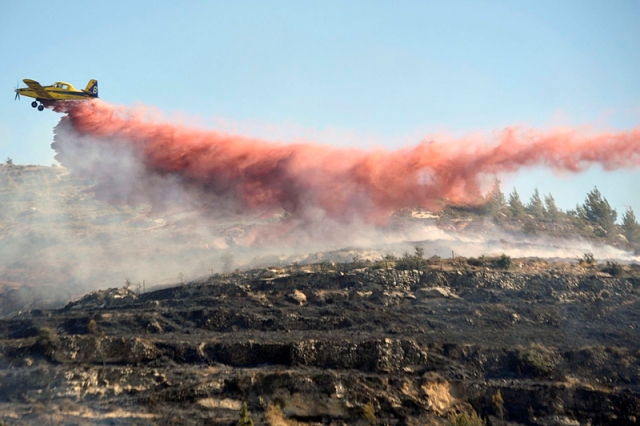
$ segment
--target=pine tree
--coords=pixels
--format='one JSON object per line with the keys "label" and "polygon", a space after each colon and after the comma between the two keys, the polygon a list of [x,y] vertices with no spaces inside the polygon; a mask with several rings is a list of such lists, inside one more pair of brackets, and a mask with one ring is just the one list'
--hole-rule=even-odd
{"label": "pine tree", "polygon": [[494,216],[503,210],[506,206],[506,202],[505,197],[500,187],[500,183],[501,183],[499,179],[495,179],[493,186],[491,190],[485,198],[485,204],[484,204],[486,213]]}
{"label": "pine tree", "polygon": [[510,213],[512,217],[520,217],[524,216],[525,212],[524,206],[516,189],[514,188],[509,197],[508,204]]}
{"label": "pine tree", "polygon": [[626,211],[622,218],[622,226],[625,236],[629,242],[635,242],[640,241],[640,226],[637,222],[633,209],[628,206]]}
{"label": "pine tree", "polygon": [[545,216],[546,212],[544,205],[540,197],[539,192],[536,187],[526,208],[527,212],[536,218],[542,218]]}
{"label": "pine tree", "polygon": [[552,195],[548,194],[544,199],[546,207],[546,217],[553,220],[558,219],[561,215],[561,210],[557,207],[554,199]]}
{"label": "pine tree", "polygon": [[604,199],[596,186],[594,189],[588,193],[585,202],[582,206],[582,209],[578,211],[579,216],[583,219],[588,221],[595,225],[600,226],[606,235],[609,235],[614,229],[617,213],[615,209],[612,209],[605,197]]}

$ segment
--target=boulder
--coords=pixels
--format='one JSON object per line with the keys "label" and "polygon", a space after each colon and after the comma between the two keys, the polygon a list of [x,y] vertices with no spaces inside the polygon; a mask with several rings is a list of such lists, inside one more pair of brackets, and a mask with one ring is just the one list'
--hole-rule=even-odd
{"label": "boulder", "polygon": [[307,303],[307,299],[306,295],[302,292],[296,289],[294,292],[288,295],[289,300],[300,305],[301,306],[306,304]]}
{"label": "boulder", "polygon": [[427,287],[425,288],[421,288],[416,291],[416,298],[419,300],[437,298],[449,298],[458,297],[447,287]]}

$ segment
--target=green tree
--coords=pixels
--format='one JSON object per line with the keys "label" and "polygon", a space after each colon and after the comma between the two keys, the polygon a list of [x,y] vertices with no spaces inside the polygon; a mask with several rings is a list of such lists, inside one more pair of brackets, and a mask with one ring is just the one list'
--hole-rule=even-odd
{"label": "green tree", "polygon": [[494,260],[494,265],[499,268],[505,269],[509,269],[513,266],[513,262],[510,256],[506,255],[507,254],[502,254],[495,262]]}
{"label": "green tree", "polygon": [[625,236],[629,242],[635,242],[640,241],[640,226],[637,222],[633,209],[631,207],[627,207],[627,209],[622,218],[622,226]]}
{"label": "green tree", "polygon": [[523,217],[525,213],[525,208],[515,187],[511,193],[510,192],[508,203],[509,211],[512,217]]}
{"label": "green tree", "polygon": [[526,208],[527,212],[536,218],[543,218],[546,213],[545,207],[540,196],[539,192],[536,187]]}
{"label": "green tree", "polygon": [[244,402],[242,407],[239,420],[236,422],[236,426],[253,426],[254,424],[253,420],[250,416],[250,413],[247,406],[246,402]]}
{"label": "green tree", "polygon": [[582,206],[578,204],[575,209],[571,209],[566,211],[567,216],[576,228],[582,231],[590,231],[589,224],[588,220],[583,220],[586,214],[585,210]]}
{"label": "green tree", "polygon": [[560,209],[556,205],[554,197],[550,194],[547,194],[544,199],[546,207],[545,212],[547,218],[554,220],[558,219],[562,213]]}
{"label": "green tree", "polygon": [[501,190],[500,185],[500,179],[495,179],[494,183],[492,188],[485,198],[485,203],[484,205],[486,213],[492,216],[494,216],[503,211],[506,206],[506,202],[504,194]]}
{"label": "green tree", "polygon": [[[587,197],[581,209],[577,210],[579,217],[599,227],[604,234],[603,236],[608,236],[613,232],[617,215],[616,210],[612,208],[606,199],[601,194],[597,187],[593,187],[595,188],[587,194]],[[596,228],[596,232],[599,232],[598,228]]]}
{"label": "green tree", "polygon": [[424,258],[424,248],[415,245],[415,251],[413,255],[406,252],[404,254],[401,258],[396,260],[395,269],[400,270],[421,270],[426,266],[427,262]]}

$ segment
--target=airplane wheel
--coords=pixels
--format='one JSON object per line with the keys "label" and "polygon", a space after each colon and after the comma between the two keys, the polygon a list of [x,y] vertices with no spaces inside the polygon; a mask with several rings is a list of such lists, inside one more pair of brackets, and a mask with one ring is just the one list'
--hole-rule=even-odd
{"label": "airplane wheel", "polygon": [[33,101],[31,104],[32,107],[35,108],[39,105],[38,104],[36,101]]}
{"label": "airplane wheel", "polygon": [[44,110],[44,106],[42,105],[40,105],[36,108],[40,111],[43,111]]}

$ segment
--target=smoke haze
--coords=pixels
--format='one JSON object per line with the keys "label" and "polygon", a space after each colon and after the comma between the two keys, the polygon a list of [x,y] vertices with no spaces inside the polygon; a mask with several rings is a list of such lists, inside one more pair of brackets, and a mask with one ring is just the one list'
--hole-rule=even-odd
{"label": "smoke haze", "polygon": [[0,314],[24,303],[69,299],[98,288],[121,286],[125,281],[169,284],[194,277],[241,268],[324,261],[348,261],[352,256],[373,259],[389,254],[401,255],[420,245],[427,256],[474,256],[507,253],[513,256],[573,259],[589,251],[598,258],[635,262],[639,257],[616,248],[573,238],[559,239],[506,232],[488,221],[476,230],[450,231],[438,228],[435,219],[390,215],[397,210],[420,207],[436,211],[448,205],[471,205],[483,202],[483,191],[496,175],[513,172],[522,168],[543,165],[558,171],[579,172],[596,163],[607,169],[632,168],[640,166],[640,128],[624,132],[592,132],[582,129],[558,129],[546,132],[522,128],[507,128],[489,137],[468,137],[455,140],[427,139],[414,146],[396,150],[339,148],[307,143],[283,143],[206,130],[201,130],[152,119],[144,108],[123,108],[98,101],[57,104],[53,109],[63,114],[52,145],[63,168],[5,168],[2,177],[7,197],[0,206],[0,286],[21,289],[4,305],[0,300]]}
{"label": "smoke haze", "polygon": [[55,109],[66,114],[55,129],[56,160],[75,173],[97,179],[95,193],[99,198],[115,202],[151,202],[155,208],[162,208],[185,192],[194,193],[201,206],[244,214],[267,215],[284,210],[297,219],[320,215],[343,224],[356,220],[372,224],[384,224],[391,212],[401,209],[418,207],[437,210],[448,204],[465,205],[480,203],[487,178],[503,173],[514,172],[522,168],[543,165],[558,171],[579,172],[596,163],[608,170],[640,166],[640,127],[624,132],[592,132],[582,129],[558,129],[544,132],[525,128],[507,128],[486,139],[469,137],[451,141],[424,140],[415,146],[391,151],[380,149],[366,151],[357,149],[329,147],[307,143],[286,144],[211,131],[199,130],[147,119],[142,109],[121,108],[98,101],[59,104]]}

